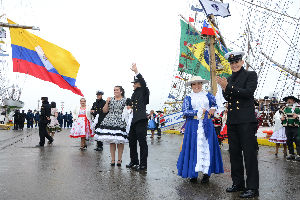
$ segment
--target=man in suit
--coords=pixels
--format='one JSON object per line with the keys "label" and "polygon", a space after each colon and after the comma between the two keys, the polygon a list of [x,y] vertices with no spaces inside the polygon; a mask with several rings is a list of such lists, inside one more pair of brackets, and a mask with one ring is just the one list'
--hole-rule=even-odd
{"label": "man in suit", "polygon": [[64,128],[68,127],[67,126],[67,124],[69,116],[67,112],[63,115],[64,124]]}
{"label": "man in suit", "polygon": [[40,116],[39,111],[37,111],[34,116],[35,126],[36,127],[37,127],[40,119]]}
{"label": "man in suit", "polygon": [[26,113],[27,126],[28,130],[30,128],[33,128],[33,123],[34,115],[31,110],[28,110],[27,115]]}
{"label": "man in suit", "polygon": [[48,98],[46,97],[42,97],[41,100],[42,100],[42,104],[40,113],[39,130],[40,141],[38,145],[35,147],[43,147],[45,143],[45,137],[49,140],[48,143],[48,144],[52,144],[54,140],[48,133],[47,129],[47,125],[50,121],[51,109],[51,107],[48,101]]}
{"label": "man in suit", "polygon": [[[229,52],[224,57],[228,59],[232,71],[232,75],[228,79],[219,77],[217,77],[217,81],[223,89],[223,96],[228,102],[227,126],[231,169],[231,175],[233,183],[232,187],[226,189],[226,192],[234,192],[243,191],[240,195],[241,198],[251,198],[259,196],[259,178],[257,154],[258,152],[258,146],[256,134],[257,122],[255,114],[254,97],[254,93],[257,87],[257,74],[253,71],[246,71],[243,67],[244,62],[242,59],[245,53],[243,52]],[[245,189],[244,168],[243,160],[245,161],[246,174],[247,176],[246,183],[246,187]]]}
{"label": "man in suit", "polygon": [[[98,116],[97,123],[95,127],[95,130],[100,127],[100,125],[106,115],[107,114],[103,112],[103,108],[106,103],[106,102],[102,97],[104,94],[104,92],[100,90],[99,89],[96,93],[97,98],[93,105],[91,109],[91,113],[94,118],[95,121],[98,114]],[[97,147],[93,150],[99,151],[103,151],[103,142],[99,141],[97,141]]]}
{"label": "man in suit", "polygon": [[[136,64],[134,63],[132,66],[131,70],[135,73],[135,77],[133,82],[134,92],[131,98],[132,103],[133,115],[132,121],[129,133],[129,138],[130,156],[131,162],[125,167],[135,169],[143,171],[147,169],[148,146],[146,138],[147,134],[147,122],[146,105],[149,104],[149,97],[150,93],[145,81],[141,74],[138,71]],[[139,142],[140,150],[140,162],[139,162],[137,150],[137,141]]]}

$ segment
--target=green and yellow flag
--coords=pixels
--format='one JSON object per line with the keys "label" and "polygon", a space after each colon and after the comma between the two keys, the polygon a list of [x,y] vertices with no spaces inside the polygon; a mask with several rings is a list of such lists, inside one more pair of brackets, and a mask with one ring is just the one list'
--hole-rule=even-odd
{"label": "green and yellow flag", "polygon": [[[206,80],[210,80],[209,52],[208,46],[206,44],[207,40],[200,35],[191,27],[185,22],[181,19],[181,33],[180,48],[180,52],[178,70],[179,71],[183,72],[197,76],[200,76]],[[222,69],[217,72],[218,76],[223,76],[227,77],[231,75],[231,71],[230,66],[228,62],[224,57],[225,53],[228,53],[227,49],[219,45],[215,45],[215,53],[217,68]]]}

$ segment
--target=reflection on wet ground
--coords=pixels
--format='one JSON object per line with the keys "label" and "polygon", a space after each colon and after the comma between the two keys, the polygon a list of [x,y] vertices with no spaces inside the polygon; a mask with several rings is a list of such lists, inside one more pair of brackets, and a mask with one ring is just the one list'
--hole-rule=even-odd
{"label": "reflection on wet ground", "polygon": [[[110,167],[110,159],[109,146],[105,144],[103,152],[95,152],[93,140],[89,142],[88,151],[79,151],[79,140],[69,138],[67,130],[56,134],[54,144],[43,148],[32,148],[39,142],[37,129],[22,131],[0,131],[0,199],[59,199],[69,200],[78,199],[202,199],[238,199],[238,194],[229,194],[224,191],[231,184],[229,155],[225,145],[222,151],[225,173],[220,175],[212,175],[209,184],[192,183],[177,176],[176,164],[182,137],[178,135],[163,135],[161,140],[148,138],[149,152],[148,171],[144,173],[128,170],[125,166],[129,161],[129,148],[126,144],[121,167]],[[286,161],[281,154],[275,159],[273,147],[260,147],[259,156],[260,184],[260,199],[299,199],[300,193],[300,163]]]}

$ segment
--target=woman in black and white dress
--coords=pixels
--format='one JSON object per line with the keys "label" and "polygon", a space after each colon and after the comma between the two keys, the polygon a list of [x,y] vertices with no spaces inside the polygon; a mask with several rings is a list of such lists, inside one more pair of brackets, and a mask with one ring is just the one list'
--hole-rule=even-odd
{"label": "woman in black and white dress", "polygon": [[126,104],[126,99],[124,96],[125,92],[122,86],[114,86],[114,97],[108,97],[105,105],[103,108],[103,112],[108,113],[100,125],[100,127],[95,130],[95,140],[100,141],[107,143],[110,143],[111,165],[114,166],[115,164],[115,156],[116,146],[118,149],[118,159],[117,166],[121,166],[122,160],[122,156],[124,148],[124,143],[128,143],[128,136],[127,138],[128,133],[126,131],[126,122],[122,119],[122,115],[124,108]]}

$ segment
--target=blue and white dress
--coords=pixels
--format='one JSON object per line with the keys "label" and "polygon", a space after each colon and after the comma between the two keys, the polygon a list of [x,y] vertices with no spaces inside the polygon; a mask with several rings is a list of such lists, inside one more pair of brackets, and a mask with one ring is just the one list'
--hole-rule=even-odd
{"label": "blue and white dress", "polygon": [[[184,178],[198,178],[198,172],[210,175],[213,173],[217,174],[220,173],[224,173],[221,152],[219,146],[217,137],[212,120],[208,118],[208,111],[212,108],[216,108],[216,101],[214,96],[210,93],[202,91],[198,93],[191,92],[191,94],[185,97],[182,108],[183,114],[186,118],[186,124],[184,133],[184,137],[181,151],[178,160],[177,164],[178,174]],[[203,109],[205,109],[204,117],[202,120]]]}

